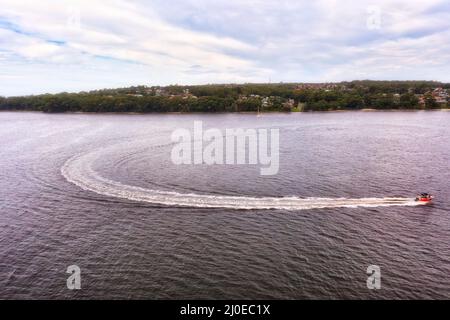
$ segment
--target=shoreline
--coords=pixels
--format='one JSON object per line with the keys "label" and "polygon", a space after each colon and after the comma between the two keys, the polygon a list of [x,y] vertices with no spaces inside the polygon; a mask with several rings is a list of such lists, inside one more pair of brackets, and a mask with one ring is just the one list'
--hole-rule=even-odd
{"label": "shoreline", "polygon": [[162,115],[166,114],[171,115],[176,115],[211,114],[253,114],[257,115],[258,114],[262,115],[267,114],[297,114],[320,113],[332,113],[361,112],[439,112],[437,111],[445,112],[449,112],[450,108],[440,109],[375,109],[365,108],[367,109],[349,110],[319,110],[288,112],[276,111],[258,112],[254,111],[234,112],[150,112],[146,113],[130,112],[85,112],[81,111],[61,112],[48,112],[32,110],[0,110],[0,113],[37,113],[57,115],[59,114],[88,115],[94,115],[98,114],[103,115],[149,115],[153,114]]}

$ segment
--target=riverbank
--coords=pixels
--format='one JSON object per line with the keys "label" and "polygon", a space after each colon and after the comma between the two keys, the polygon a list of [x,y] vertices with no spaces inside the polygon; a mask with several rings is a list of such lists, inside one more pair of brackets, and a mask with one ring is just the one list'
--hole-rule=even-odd
{"label": "riverbank", "polygon": [[246,114],[244,115],[253,114],[257,115],[272,114],[294,114],[317,113],[334,113],[357,112],[404,112],[432,112],[443,111],[447,112],[450,111],[450,108],[443,109],[385,109],[381,110],[377,109],[370,109],[348,110],[328,110],[314,111],[316,110],[306,111],[287,112],[281,111],[272,111],[256,112],[252,111],[236,112],[141,112],[143,113],[135,112],[89,112],[77,111],[55,112],[50,112],[30,110],[0,110],[0,113],[31,113],[54,114],[68,114],[93,115],[97,114],[102,115],[148,115],[153,114],[158,115],[162,115],[166,114],[170,115],[199,114],[205,115],[210,114]]}

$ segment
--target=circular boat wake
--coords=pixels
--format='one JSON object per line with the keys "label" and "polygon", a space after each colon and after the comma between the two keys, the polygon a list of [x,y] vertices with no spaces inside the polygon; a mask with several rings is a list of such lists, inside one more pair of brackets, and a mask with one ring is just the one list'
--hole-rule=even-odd
{"label": "circular boat wake", "polygon": [[346,207],[350,208],[363,207],[411,206],[420,205],[412,198],[389,197],[379,198],[321,198],[311,197],[307,198],[293,197],[258,197],[236,196],[223,196],[187,193],[182,193],[149,189],[125,184],[102,177],[91,166],[100,155],[99,151],[83,155],[74,157],[68,160],[61,169],[62,175],[70,182],[85,190],[94,192],[101,195],[141,202],[171,206],[197,207],[204,208],[214,208],[247,209],[247,210],[258,209],[306,210],[307,209],[330,208]]}

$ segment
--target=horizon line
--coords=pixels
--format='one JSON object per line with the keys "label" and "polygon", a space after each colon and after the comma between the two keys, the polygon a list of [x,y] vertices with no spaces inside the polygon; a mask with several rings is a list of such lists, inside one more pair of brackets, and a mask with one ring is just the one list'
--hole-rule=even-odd
{"label": "horizon line", "polygon": [[125,86],[96,88],[87,90],[69,91],[47,92],[27,94],[17,95],[4,95],[0,94],[1,99],[2,98],[29,97],[47,95],[70,94],[74,94],[89,93],[97,91],[126,89],[136,87],[159,88],[176,87],[191,87],[214,86],[234,86],[257,85],[288,85],[311,84],[338,84],[358,82],[401,82],[407,83],[410,82],[421,82],[434,83],[444,85],[450,85],[450,82],[446,82],[435,80],[383,80],[361,79],[357,79],[353,80],[333,81],[319,81],[297,82],[231,82],[196,84],[183,84],[153,85],[142,84]]}

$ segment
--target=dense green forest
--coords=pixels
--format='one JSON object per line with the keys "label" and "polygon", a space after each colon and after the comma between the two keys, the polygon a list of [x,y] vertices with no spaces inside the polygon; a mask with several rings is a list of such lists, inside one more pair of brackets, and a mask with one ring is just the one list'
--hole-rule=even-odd
{"label": "dense green forest", "polygon": [[435,109],[448,107],[448,92],[450,84],[427,81],[366,81],[312,84],[290,83],[266,84],[235,84],[213,85],[151,87],[143,86],[115,89],[108,89],[76,93],[66,93],[16,97],[0,97],[0,110],[59,112],[136,112],[140,113],[157,112],[230,112],[311,111],[376,109]]}

